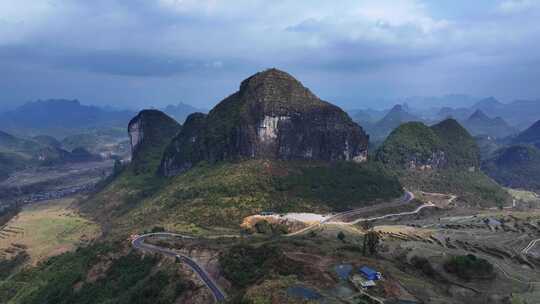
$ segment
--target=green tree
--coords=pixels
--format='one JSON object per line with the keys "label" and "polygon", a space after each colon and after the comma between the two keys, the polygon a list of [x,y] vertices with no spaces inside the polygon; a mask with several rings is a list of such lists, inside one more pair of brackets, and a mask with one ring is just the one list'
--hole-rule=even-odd
{"label": "green tree", "polygon": [[373,230],[369,230],[364,237],[363,244],[363,255],[366,256],[369,252],[369,255],[373,255],[376,254],[378,245],[380,240],[379,234],[375,231]]}

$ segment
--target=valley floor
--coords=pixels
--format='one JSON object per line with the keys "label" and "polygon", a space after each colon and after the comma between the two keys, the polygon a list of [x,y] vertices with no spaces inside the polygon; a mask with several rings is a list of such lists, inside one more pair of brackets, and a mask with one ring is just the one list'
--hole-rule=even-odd
{"label": "valley floor", "polygon": [[43,260],[51,256],[58,255],[64,252],[72,250],[99,236],[100,232],[99,226],[95,223],[80,216],[76,210],[69,207],[74,203],[75,198],[64,198],[64,199],[45,201],[39,203],[28,205],[22,209],[20,213],[13,218],[6,224],[0,228],[0,258],[8,258],[14,254],[24,251],[28,254],[30,263],[34,265]]}

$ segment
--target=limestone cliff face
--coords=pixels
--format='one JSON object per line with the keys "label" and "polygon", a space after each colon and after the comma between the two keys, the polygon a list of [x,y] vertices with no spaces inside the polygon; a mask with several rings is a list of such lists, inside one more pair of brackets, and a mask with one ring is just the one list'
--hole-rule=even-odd
{"label": "limestone cliff face", "polygon": [[368,137],[360,126],[353,122],[347,114],[339,108],[327,102],[321,100],[290,75],[274,68],[251,76],[242,82],[239,91],[226,98],[206,115],[198,113],[188,117],[182,131],[167,148],[162,163],[161,170],[164,175],[172,175],[180,173],[190,168],[198,162],[203,160],[212,162],[229,159],[239,159],[260,158],[290,160],[315,160],[336,161],[340,160],[361,162],[367,159]]}
{"label": "limestone cliff face", "polygon": [[[128,128],[128,132],[131,141],[132,155],[132,165],[136,172],[144,172],[157,169],[163,150],[170,141],[180,130],[180,126],[176,121],[165,114],[157,110],[143,110],[129,122]],[[153,168],[156,157],[158,164]]]}
{"label": "limestone cliff face", "polygon": [[130,138],[132,155],[136,152],[138,146],[141,144],[144,137],[144,133],[141,121],[141,119],[135,119],[137,120],[132,120],[129,124],[128,129],[128,133]]}
{"label": "limestone cliff face", "polygon": [[448,160],[445,152],[438,150],[439,151],[434,151],[429,154],[425,157],[423,157],[418,154],[410,154],[407,163],[407,169],[412,170],[418,170],[423,171],[435,169],[444,168],[447,166]]}

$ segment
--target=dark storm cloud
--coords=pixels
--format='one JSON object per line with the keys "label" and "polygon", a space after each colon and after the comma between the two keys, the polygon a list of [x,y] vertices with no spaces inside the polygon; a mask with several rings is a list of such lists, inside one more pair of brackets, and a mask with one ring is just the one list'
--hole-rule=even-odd
{"label": "dark storm cloud", "polygon": [[[539,2],[532,0],[510,1],[453,1],[452,5],[416,0],[390,1],[345,0],[341,1],[291,1],[147,0],[51,0],[47,1],[19,0],[5,0],[0,5],[0,68],[10,73],[0,74],[1,91],[0,102],[28,100],[34,98],[63,97],[78,98],[89,103],[107,103],[113,100],[132,106],[156,105],[183,100],[209,107],[236,88],[242,78],[266,67],[276,67],[289,70],[324,98],[337,98],[336,102],[349,107],[362,106],[357,104],[358,100],[411,95],[436,95],[462,91],[475,95],[494,95],[504,98],[534,98],[540,96],[540,87],[531,84],[540,69],[540,43]],[[91,86],[108,88],[93,90]]]}

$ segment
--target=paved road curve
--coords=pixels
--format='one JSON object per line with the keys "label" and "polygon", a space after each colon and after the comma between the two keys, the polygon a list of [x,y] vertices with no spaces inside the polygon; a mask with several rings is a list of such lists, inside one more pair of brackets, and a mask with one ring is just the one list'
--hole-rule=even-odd
{"label": "paved road curve", "polygon": [[145,250],[155,252],[171,257],[178,258],[191,268],[199,277],[203,282],[210,290],[215,298],[216,302],[221,302],[225,301],[226,297],[225,293],[222,291],[214,281],[198,263],[193,259],[189,257],[175,252],[169,249],[160,247],[153,245],[144,243],[144,239],[147,237],[156,236],[168,236],[184,238],[190,238],[192,237],[171,233],[167,233],[152,233],[139,236],[132,241],[133,247],[140,250]]}

